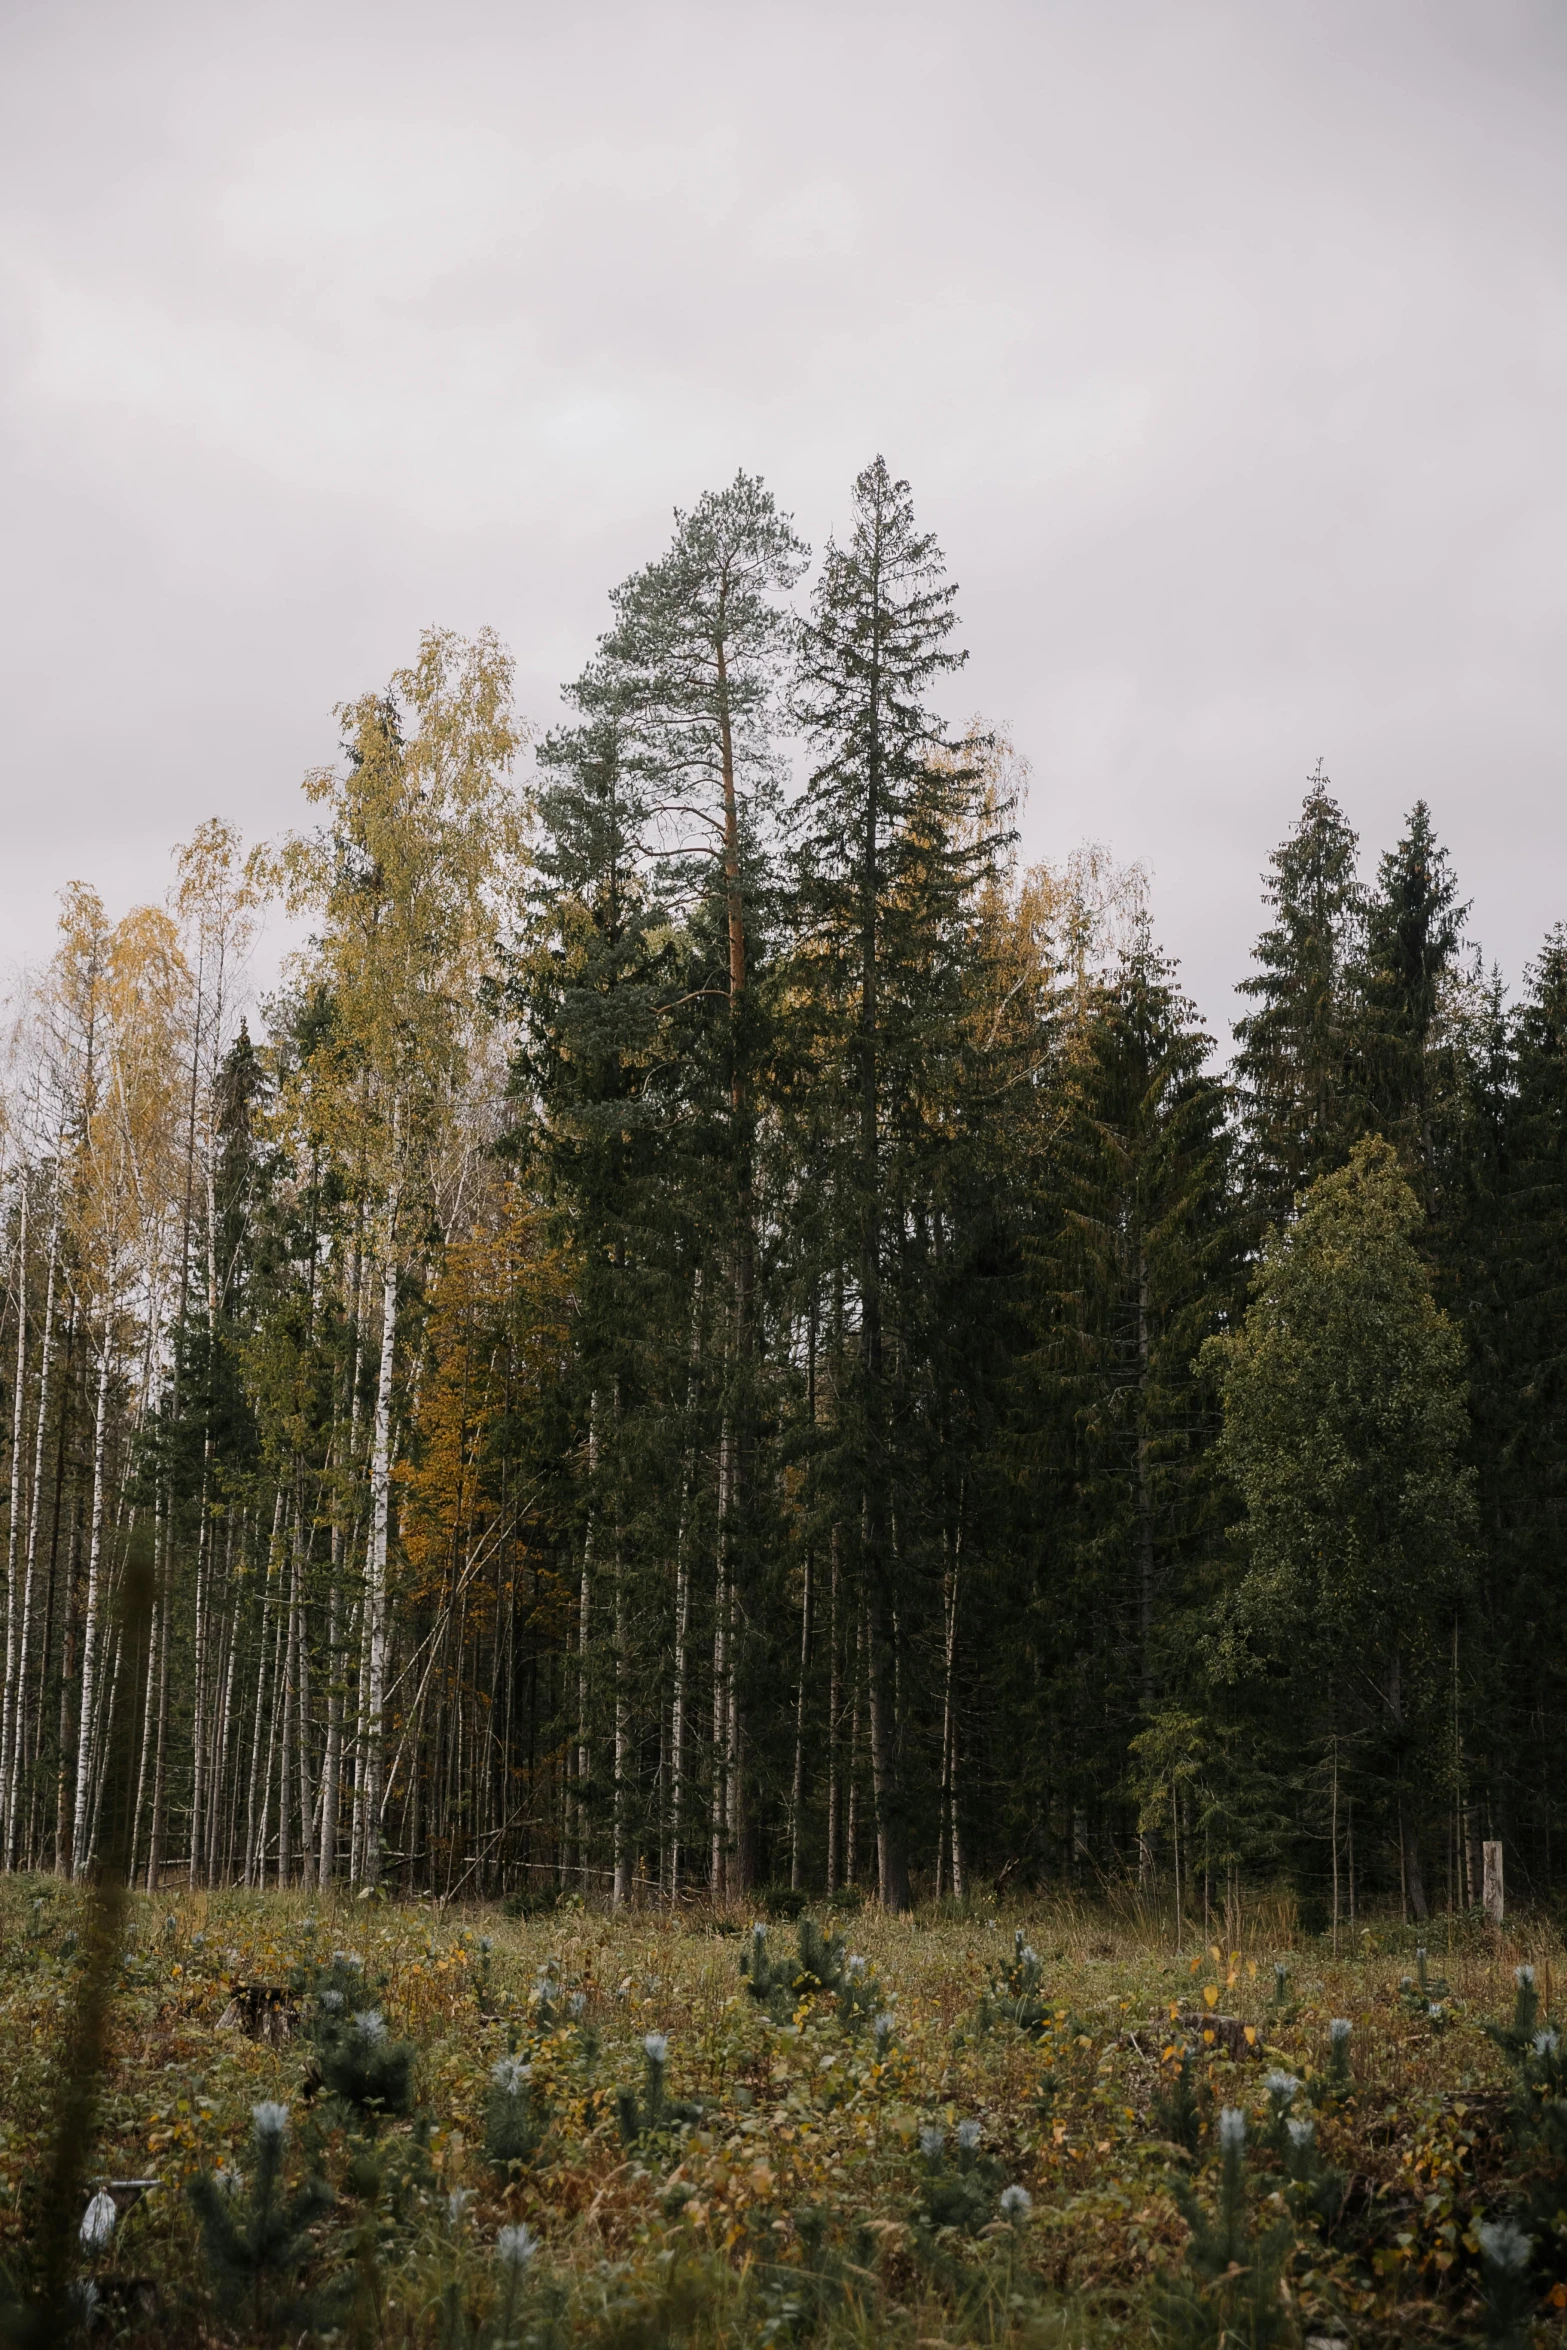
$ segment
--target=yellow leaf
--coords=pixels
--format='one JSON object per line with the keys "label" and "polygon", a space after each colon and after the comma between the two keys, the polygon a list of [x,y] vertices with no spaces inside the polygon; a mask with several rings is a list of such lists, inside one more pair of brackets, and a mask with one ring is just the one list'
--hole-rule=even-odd
{"label": "yellow leaf", "polygon": [[1216,1985],[1205,1985],[1203,1991],[1203,1998],[1206,2005],[1211,2009],[1217,2006],[1218,1990]]}
{"label": "yellow leaf", "polygon": [[1248,2045],[1256,2045],[1257,2034],[1255,2027],[1248,2025],[1244,2028],[1244,2036]]}

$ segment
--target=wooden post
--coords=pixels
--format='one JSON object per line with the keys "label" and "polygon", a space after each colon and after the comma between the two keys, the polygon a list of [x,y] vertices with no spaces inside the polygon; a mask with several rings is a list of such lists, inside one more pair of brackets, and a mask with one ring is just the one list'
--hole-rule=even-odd
{"label": "wooden post", "polygon": [[1485,1840],[1482,1846],[1483,1874],[1483,1905],[1487,1918],[1498,1927],[1502,1926],[1504,1915],[1503,1847],[1500,1841]]}

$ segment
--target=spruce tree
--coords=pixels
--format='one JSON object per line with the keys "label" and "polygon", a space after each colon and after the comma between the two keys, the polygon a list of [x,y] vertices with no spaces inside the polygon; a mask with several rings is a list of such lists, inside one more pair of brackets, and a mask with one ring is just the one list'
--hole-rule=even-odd
{"label": "spruce tree", "polygon": [[907,1148],[919,1128],[920,1052],[937,1044],[934,1016],[941,997],[951,1006],[964,907],[996,863],[1006,812],[986,809],[979,767],[949,736],[927,698],[934,683],[964,659],[949,648],[956,599],[934,539],[916,528],[910,491],[878,457],[854,483],[854,520],[847,546],[829,542],[801,649],[795,708],[815,755],[798,815],[799,984],[809,992],[818,1029],[815,1076],[828,1098],[829,1168],[844,1268],[856,1294],[859,1327],[840,1462],[855,1491],[843,1522],[858,1531],[880,1897],[899,1910],[910,1904],[907,1808],[898,1758],[892,1643],[898,1596],[892,1508],[891,1411],[886,1311],[896,1191],[908,1192]]}
{"label": "spruce tree", "polygon": [[1271,857],[1263,891],[1274,917],[1254,949],[1255,971],[1238,986],[1255,1007],[1236,1023],[1236,1073],[1242,1100],[1250,1193],[1258,1224],[1281,1222],[1296,1197],[1318,1174],[1342,1162],[1360,1126],[1353,1077],[1365,898],[1356,874],[1357,838],[1331,794],[1319,760],[1295,829]]}
{"label": "spruce tree", "polygon": [[1436,1303],[1416,1245],[1421,1211],[1389,1143],[1368,1137],[1341,1168],[1317,1180],[1294,1223],[1263,1250],[1242,1327],[1210,1340],[1204,1354],[1223,1390],[1222,1461],[1241,1499],[1243,1568],[1233,1599],[1229,1656],[1269,1672],[1301,1716],[1321,1692],[1376,1718],[1399,1878],[1418,1917],[1427,1914],[1418,1838],[1442,1770],[1442,1699],[1453,1623],[1468,1602],[1474,1520],[1461,1335]]}
{"label": "spruce tree", "polygon": [[1438,1209],[1461,1102],[1461,1075],[1452,1032],[1452,990],[1467,908],[1457,903],[1457,885],[1447,851],[1436,840],[1429,808],[1422,799],[1411,811],[1404,836],[1382,859],[1367,905],[1361,1030],[1362,1088],[1371,1123],[1397,1145],[1416,1180],[1429,1217]]}
{"label": "spruce tree", "polygon": [[1477,1454],[1487,1579],[1487,1639],[1463,1675],[1470,1763],[1464,1775],[1463,1800],[1481,1806],[1497,1832],[1522,1842],[1544,1883],[1559,1831],[1555,1728],[1567,1693],[1560,1659],[1567,1650],[1567,1612],[1561,1593],[1560,1530],[1567,1507],[1567,1063],[1567,926],[1556,925],[1526,972],[1526,995],[1513,1016],[1497,1181],[1473,1224],[1471,1254],[1489,1277],[1469,1313],[1476,1352]]}
{"label": "spruce tree", "polygon": [[[1042,1439],[1022,1473],[1034,1505],[1040,1571],[1035,1608],[1058,1636],[1040,1640],[1043,1706],[1065,1727],[1064,1756],[1075,1799],[1086,1806],[1121,1782],[1128,1740],[1164,1705],[1189,1698],[1190,1611],[1201,1608],[1200,1570],[1217,1533],[1216,1401],[1194,1358],[1237,1303],[1242,1247],[1232,1188],[1227,1089],[1205,1066],[1212,1047],[1143,922],[1141,933],[1088,995],[1069,1055],[1066,1103],[1033,1249],[1035,1335],[1027,1376]],[[1061,1626],[1070,1625],[1067,1670],[1059,1667]]]}
{"label": "spruce tree", "polygon": [[564,1396],[577,1494],[568,1515],[574,1684],[564,1693],[572,1762],[567,1838],[573,1867],[594,1884],[607,1825],[615,1898],[628,1897],[639,1832],[639,1762],[649,1701],[656,1721],[660,1643],[645,1636],[646,1578],[674,1539],[661,1522],[677,1505],[667,1434],[688,1351],[690,1285],[698,1252],[690,1237],[708,1205],[690,1127],[678,1020],[704,992],[691,985],[684,938],[648,840],[653,783],[628,720],[622,680],[597,663],[567,691],[578,717],[542,745],[532,916],[511,984],[520,1037],[513,1077],[521,1114],[509,1148],[543,1198],[554,1236],[573,1264],[572,1358]]}

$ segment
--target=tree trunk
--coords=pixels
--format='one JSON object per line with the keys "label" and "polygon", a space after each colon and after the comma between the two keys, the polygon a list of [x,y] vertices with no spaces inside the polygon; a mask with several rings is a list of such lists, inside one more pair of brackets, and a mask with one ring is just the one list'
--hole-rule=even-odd
{"label": "tree trunk", "polygon": [[628,1628],[624,1563],[618,1536],[613,1557],[615,1674],[612,1901],[615,1908],[625,1907],[631,1898],[632,1872],[628,1785],[631,1749],[631,1709],[627,1650]]}
{"label": "tree trunk", "polygon": [[790,1812],[790,1885],[796,1889],[800,1888],[802,1873],[801,1841],[805,1798],[805,1734],[806,1702],[813,1640],[813,1556],[808,1546],[804,1562],[801,1619],[800,1662],[795,1712],[795,1739]]}
{"label": "tree trunk", "polygon": [[597,1498],[596,1481],[597,1449],[597,1395],[590,1398],[588,1444],[589,1500],[582,1555],[579,1597],[577,1697],[576,1798],[575,1813],[577,1865],[584,1894],[589,1890],[589,1825],[587,1797],[591,1758],[589,1731],[590,1680],[589,1675],[593,1556]]}
{"label": "tree trunk", "polygon": [[278,1781],[279,1803],[276,1881],[279,1889],[287,1888],[292,1876],[292,1783],[295,1699],[297,1668],[298,1622],[295,1600],[295,1582],[291,1563],[283,1582],[281,1595],[280,1640],[281,1677],[279,1682],[280,1744]]}
{"label": "tree trunk", "polygon": [[111,1353],[110,1309],[106,1309],[96,1402],[92,1509],[82,1655],[75,1797],[68,1874],[76,1875],[76,1856],[83,1854],[91,1785],[91,1748],[97,1698],[96,1678],[101,1602],[108,1399]]}
{"label": "tree trunk", "polygon": [[24,1165],[19,1188],[19,1214],[14,1291],[17,1316],[6,1573],[6,1641],[3,1713],[0,1717],[0,1854],[10,1854],[14,1741],[19,1707],[20,1543],[23,1503],[22,1468],[25,1432],[27,1287],[27,1172]]}
{"label": "tree trunk", "polygon": [[[40,1350],[39,1390],[22,1593],[22,1616],[18,1644],[18,1693],[14,1737],[5,1787],[8,1833],[0,1854],[5,1866],[15,1865],[19,1843],[18,1833],[29,1722],[27,1690],[31,1624],[36,1586],[37,1547],[41,1517],[53,1353],[52,1343],[56,1290],[60,1212],[59,1177],[55,1177],[44,1316]],[[44,1681],[47,1677],[51,1624],[46,1623],[39,1679],[38,1705],[33,1711],[36,1730],[41,1732]],[[56,1481],[56,1541],[60,1487],[64,1456],[64,1412],[60,1412],[60,1465]]]}
{"label": "tree trunk", "polygon": [[382,1273],[382,1331],[372,1446],[370,1503],[371,1513],[366,1604],[368,1612],[368,1686],[365,1703],[364,1810],[361,1882],[373,1887],[379,1878],[384,1760],[384,1713],[389,1643],[388,1592],[387,1588],[391,1471],[391,1407],[395,1351],[398,1276],[395,1241],[398,1202],[395,1190],[389,1203]]}
{"label": "tree trunk", "polygon": [[296,1467],[295,1514],[291,1608],[294,1619],[296,1754],[300,1827],[300,1874],[302,1887],[311,1889],[315,1875],[315,1799],[311,1745],[310,1677],[308,1623],[305,1612],[305,1589],[309,1564],[310,1520],[305,1507],[305,1474],[302,1460]]}
{"label": "tree trunk", "polygon": [[711,1853],[711,1891],[714,1901],[726,1898],[729,1891],[729,1857],[732,1820],[733,1716],[730,1701],[730,1644],[732,1593],[729,1574],[729,1528],[731,1437],[727,1418],[720,1432],[718,1484],[718,1517],[715,1567]]}
{"label": "tree trunk", "polygon": [[330,1585],[328,1599],[328,1710],[320,1809],[320,1834],[317,1862],[317,1882],[324,1887],[336,1877],[339,1793],[343,1719],[342,1587],[341,1533],[335,1515],[331,1533]]}
{"label": "tree trunk", "polygon": [[[957,1722],[955,1685],[961,1576],[962,1504],[953,1538],[945,1592],[941,1828],[945,1828],[952,1894],[958,1900],[964,1896],[964,1868],[958,1808]],[[940,1848],[942,1839],[938,1829],[937,1894],[941,1892]]]}
{"label": "tree trunk", "polygon": [[841,1527],[835,1523],[831,1531],[828,1728],[828,1788],[826,1889],[829,1896],[838,1889],[842,1826],[842,1774],[840,1765],[842,1700],[841,1672],[843,1645],[841,1614]]}
{"label": "tree trunk", "polygon": [[[690,1539],[696,1484],[696,1447],[688,1441],[684,1464],[681,1503],[676,1542],[675,1634],[673,1686],[670,1728],[670,1780],[669,1803],[670,1842],[669,1893],[672,1902],[679,1898],[684,1822],[686,1720],[687,1711],[691,1601]],[[686,1391],[686,1422],[689,1436],[699,1367],[702,1299],[702,1271],[698,1266],[693,1282],[690,1361]]]}
{"label": "tree trunk", "polygon": [[165,1851],[169,1681],[173,1577],[171,1521],[165,1519],[152,1669],[156,1677],[155,1717],[152,1756],[153,1779],[146,1886],[149,1893],[156,1891],[160,1883]]}

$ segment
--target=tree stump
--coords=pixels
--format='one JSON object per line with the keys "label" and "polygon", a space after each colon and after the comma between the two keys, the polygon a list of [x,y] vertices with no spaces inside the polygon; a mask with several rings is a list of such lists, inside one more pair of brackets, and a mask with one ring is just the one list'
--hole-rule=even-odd
{"label": "tree stump", "polygon": [[1483,1870],[1483,1907],[1490,1922],[1499,1928],[1504,1918],[1504,1890],[1503,1847],[1501,1842],[1486,1840],[1482,1846]]}
{"label": "tree stump", "polygon": [[261,1984],[236,1984],[231,2000],[218,2020],[218,2030],[237,2030],[247,2037],[272,2045],[280,2045],[293,2037],[297,2019],[297,2006],[292,1994],[286,1988]]}
{"label": "tree stump", "polygon": [[1241,2017],[1213,2013],[1205,2010],[1185,2013],[1178,2019],[1181,2031],[1194,2038],[1199,2047],[1221,2048],[1233,2059],[1261,2059],[1263,2055],[1263,2036],[1260,2028],[1247,2025]]}

